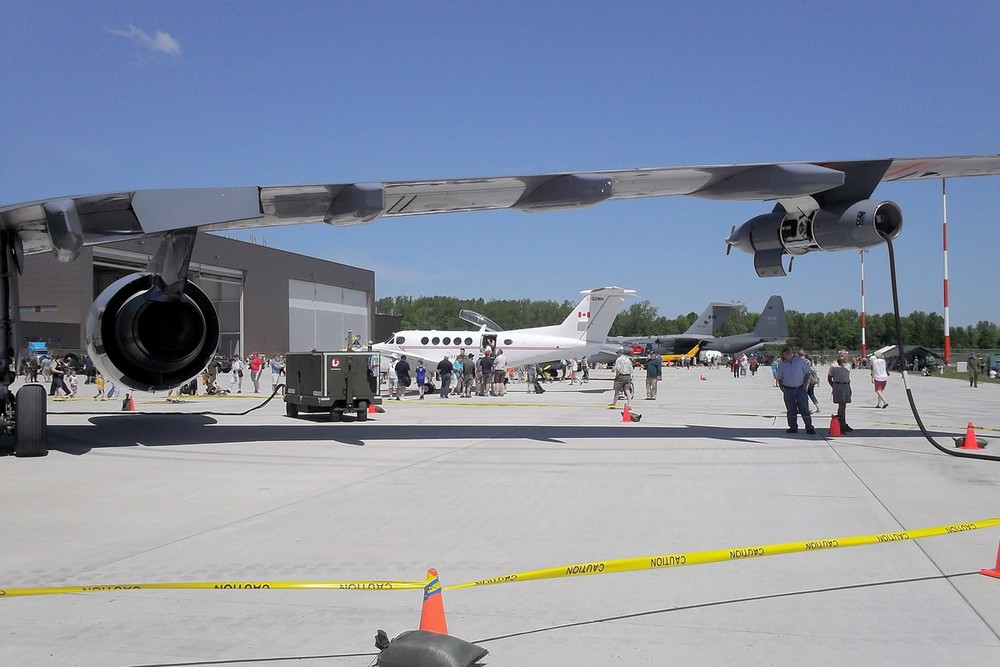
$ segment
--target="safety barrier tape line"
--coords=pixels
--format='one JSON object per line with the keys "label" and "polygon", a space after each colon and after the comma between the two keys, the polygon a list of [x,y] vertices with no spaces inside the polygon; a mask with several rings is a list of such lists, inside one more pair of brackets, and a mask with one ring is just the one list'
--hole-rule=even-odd
{"label": "safety barrier tape line", "polygon": [[[440,590],[455,590],[480,586],[546,579],[647,570],[738,560],[800,552],[807,552],[911,540],[1000,526],[1000,517],[928,528],[778,544],[751,546],[696,552],[662,554],[632,558],[580,563],[510,574],[445,587]],[[316,589],[353,590],[404,590],[425,589],[426,581],[364,580],[360,581],[306,581],[186,582],[149,583],[0,589],[0,598],[8,597],[130,590],[208,589]]]}
{"label": "safety barrier tape line", "polygon": [[1000,517],[976,521],[922,529],[779,544],[750,546],[697,552],[663,554],[633,558],[573,564],[538,570],[509,574],[461,584],[446,586],[444,590],[451,590],[503,583],[657,569],[745,559],[783,554],[859,546],[915,539],[980,529],[1000,525]]}
{"label": "safety barrier tape line", "polygon": [[323,589],[346,590],[406,590],[423,589],[426,583],[422,581],[408,581],[374,580],[372,581],[294,581],[180,582],[110,584],[106,585],[41,587],[35,588],[16,588],[0,589],[0,598],[39,595],[51,595],[100,591],[190,589]]}

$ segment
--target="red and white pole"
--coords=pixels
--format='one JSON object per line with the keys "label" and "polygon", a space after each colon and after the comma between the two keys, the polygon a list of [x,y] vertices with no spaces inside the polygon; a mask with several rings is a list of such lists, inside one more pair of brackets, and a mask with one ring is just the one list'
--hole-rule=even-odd
{"label": "red and white pole", "polygon": [[950,364],[950,335],[949,312],[948,271],[947,223],[946,180],[942,178],[943,227],[943,260],[944,264],[943,293],[944,315],[944,357],[946,365]]}
{"label": "red and white pole", "polygon": [[865,303],[864,280],[864,256],[867,251],[865,250],[860,250],[859,252],[861,259],[861,345],[861,358],[867,358],[866,349],[866,318]]}

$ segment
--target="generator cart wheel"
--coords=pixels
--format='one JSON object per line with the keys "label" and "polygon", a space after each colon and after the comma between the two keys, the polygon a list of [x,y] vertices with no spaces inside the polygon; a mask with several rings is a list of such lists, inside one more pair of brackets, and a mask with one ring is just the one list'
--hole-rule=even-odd
{"label": "generator cart wheel", "polygon": [[286,415],[290,417],[298,417],[298,407],[295,403],[286,402],[285,406],[286,408]]}

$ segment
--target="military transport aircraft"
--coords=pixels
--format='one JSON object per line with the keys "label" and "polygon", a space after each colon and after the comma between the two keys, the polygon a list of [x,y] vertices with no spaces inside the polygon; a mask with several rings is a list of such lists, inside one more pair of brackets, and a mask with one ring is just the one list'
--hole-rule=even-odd
{"label": "military transport aircraft", "polygon": [[41,385],[23,385],[14,396],[10,389],[20,352],[18,282],[25,254],[53,252],[61,262],[74,261],[83,246],[150,236],[162,237],[162,243],[144,271],[118,280],[96,297],[85,326],[88,351],[106,377],[136,390],[162,390],[177,387],[201,371],[215,353],[219,340],[219,319],[206,295],[187,280],[187,269],[197,232],[323,221],[335,226],[369,223],[387,217],[511,208],[526,211],[559,210],[593,205],[607,200],[682,195],[712,199],[776,201],[772,212],[751,219],[729,234],[726,244],[752,254],[758,276],[785,276],[784,255],[871,247],[900,234],[903,214],[895,203],[871,198],[879,182],[1000,174],[1000,155],[650,168],[476,178],[196,189],[138,190],[50,198],[0,206],[0,367],[8,370],[0,379],[0,432],[16,435],[16,456],[46,455],[46,393]]}
{"label": "military transport aircraft", "polygon": [[633,339],[630,343],[647,344],[651,352],[663,355],[684,355],[699,346],[701,350],[710,350],[730,354],[740,353],[763,344],[783,342],[789,337],[787,321],[782,298],[778,295],[773,295],[769,299],[759,317],[753,330],[747,333],[718,337],[711,335],[690,335],[688,332],[674,336],[662,336],[648,341],[644,339]]}
{"label": "military transport aircraft", "polygon": [[657,350],[661,355],[670,355],[672,359],[663,358],[665,362],[685,356],[695,356],[702,340],[713,338],[722,325],[737,308],[738,304],[734,302],[712,302],[683,334],[637,337],[608,337],[606,345],[596,354],[591,357],[592,363],[614,363],[618,350],[622,349],[629,355],[633,346],[643,346],[645,355]]}
{"label": "military transport aircraft", "polygon": [[587,356],[599,350],[605,343],[606,337],[626,298],[636,291],[611,286],[580,292],[585,296],[560,325],[503,331],[489,319],[475,313],[480,319],[469,316],[471,311],[463,311],[466,320],[481,322],[479,331],[406,330],[395,333],[384,343],[373,345],[373,349],[384,353],[405,354],[408,359],[422,360],[435,367],[447,353],[452,359],[463,349],[477,355],[488,346],[494,354],[501,348],[509,366],[546,362],[555,359]]}
{"label": "military transport aircraft", "polygon": [[723,324],[738,307],[738,302],[712,302],[684,333],[677,334],[636,337],[609,337],[607,341],[627,348],[638,345],[644,346],[646,354],[657,353],[664,355],[685,355],[704,341],[714,338]]}
{"label": "military transport aircraft", "polygon": [[782,298],[777,295],[773,295],[769,299],[759,317],[753,330],[747,333],[709,339],[704,340],[701,349],[717,351],[728,354],[736,354],[748,351],[767,343],[784,343],[789,336],[786,316]]}
{"label": "military transport aircraft", "polygon": [[[696,356],[700,350],[715,351],[727,354],[736,354],[747,351],[767,343],[783,343],[789,336],[786,316],[782,298],[778,295],[773,295],[769,299],[759,317],[753,330],[747,333],[718,337],[714,335],[738,304],[715,303],[683,334],[650,337],[609,339],[620,343],[627,348],[639,346],[644,347],[641,363],[645,363],[644,358],[652,354],[659,354],[665,362]],[[717,323],[711,331],[702,323],[713,320]],[[708,314],[715,309],[714,316]]]}

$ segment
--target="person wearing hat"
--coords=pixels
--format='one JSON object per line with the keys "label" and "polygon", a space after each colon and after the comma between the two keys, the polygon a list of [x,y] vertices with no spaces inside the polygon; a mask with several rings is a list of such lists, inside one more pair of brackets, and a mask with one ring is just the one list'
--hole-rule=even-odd
{"label": "person wearing hat", "polygon": [[396,400],[402,400],[405,394],[406,388],[410,383],[410,366],[404,353],[396,364],[394,368],[397,381],[397,393]]}
{"label": "person wearing hat", "polygon": [[629,405],[633,397],[632,374],[633,366],[630,357],[625,354],[623,350],[619,349],[617,358],[613,366],[614,374],[614,381],[613,385],[614,399],[612,403],[609,407],[616,408],[619,395],[624,395],[625,404]]}
{"label": "person wearing hat", "polygon": [[440,398],[448,398],[454,367],[447,354],[445,354],[443,359],[438,364],[437,369],[441,379],[441,383]]}
{"label": "person wearing hat", "polygon": [[419,400],[424,400],[424,396],[426,385],[425,386],[426,378],[426,369],[424,365],[423,360],[419,360],[415,371]]}

